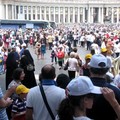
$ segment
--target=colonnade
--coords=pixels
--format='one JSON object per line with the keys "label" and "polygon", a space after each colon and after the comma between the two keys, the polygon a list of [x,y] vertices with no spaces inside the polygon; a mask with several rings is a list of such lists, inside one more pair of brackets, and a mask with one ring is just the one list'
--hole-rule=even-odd
{"label": "colonnade", "polygon": [[4,10],[3,10],[5,14],[4,15],[4,19],[14,19],[31,20],[45,20],[54,21],[57,23],[82,23],[86,22],[91,23],[97,22],[95,23],[104,23],[106,19],[107,20],[108,20],[112,23],[119,23],[120,17],[120,7],[106,7],[102,6],[98,7],[89,5],[90,4],[81,6],[80,5],[76,6],[69,5],[67,6],[59,6],[61,7],[56,6],[48,5],[50,6],[45,5],[47,6],[37,5],[37,6],[33,4],[32,6],[28,5],[20,5],[4,4],[3,7]]}

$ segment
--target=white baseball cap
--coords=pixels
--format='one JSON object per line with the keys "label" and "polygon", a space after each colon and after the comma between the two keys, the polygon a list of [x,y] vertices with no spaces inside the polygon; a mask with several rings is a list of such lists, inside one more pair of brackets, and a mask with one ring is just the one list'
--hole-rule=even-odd
{"label": "white baseball cap", "polygon": [[81,76],[74,78],[67,86],[67,94],[69,95],[76,96],[85,95],[90,93],[97,94],[102,94],[101,91],[100,87],[94,86],[89,77],[85,76]]}
{"label": "white baseball cap", "polygon": [[106,57],[104,55],[100,54],[96,54],[94,55],[93,55],[89,63],[87,64],[91,67],[96,68],[108,68],[108,61]]}

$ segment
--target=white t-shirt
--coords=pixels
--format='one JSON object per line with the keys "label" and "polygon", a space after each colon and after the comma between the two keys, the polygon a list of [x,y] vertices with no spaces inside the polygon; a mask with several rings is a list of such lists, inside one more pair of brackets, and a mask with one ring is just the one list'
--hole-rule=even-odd
{"label": "white t-shirt", "polygon": [[70,71],[77,71],[78,69],[78,62],[76,58],[69,58],[68,61],[69,64],[68,69]]}
{"label": "white t-shirt", "polygon": [[[41,94],[39,87],[40,86],[36,86],[36,87],[30,89],[30,90],[27,96],[27,107],[29,108],[33,108],[33,119],[36,120],[52,120],[50,114],[49,114],[47,109],[45,105],[42,97]],[[61,102],[65,97],[65,90],[58,87],[54,85],[44,85],[43,88],[46,95],[47,100],[50,107],[55,117],[57,114],[57,112],[59,105]]]}

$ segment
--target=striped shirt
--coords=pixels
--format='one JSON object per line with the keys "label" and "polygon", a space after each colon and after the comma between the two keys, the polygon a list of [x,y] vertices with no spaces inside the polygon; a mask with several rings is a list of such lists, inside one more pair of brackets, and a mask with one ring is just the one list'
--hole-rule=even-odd
{"label": "striped shirt", "polygon": [[19,98],[17,98],[13,103],[12,108],[12,112],[16,113],[17,114],[21,112],[27,111],[26,110],[26,100],[24,100],[26,99],[22,100]]}
{"label": "striped shirt", "polygon": [[[4,108],[0,108],[0,120],[8,120],[7,114],[6,113],[6,109]],[[3,94],[1,88],[0,89],[0,101],[3,97]]]}

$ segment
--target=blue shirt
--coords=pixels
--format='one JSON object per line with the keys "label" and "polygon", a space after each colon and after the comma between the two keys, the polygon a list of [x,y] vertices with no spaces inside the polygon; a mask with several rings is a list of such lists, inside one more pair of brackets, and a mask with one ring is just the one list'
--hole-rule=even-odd
{"label": "blue shirt", "polygon": [[[6,109],[4,108],[0,108],[0,120],[8,120],[7,114],[6,113]],[[3,94],[1,88],[0,89],[0,101],[3,97]]]}

